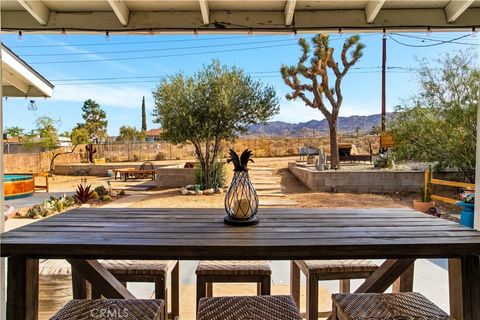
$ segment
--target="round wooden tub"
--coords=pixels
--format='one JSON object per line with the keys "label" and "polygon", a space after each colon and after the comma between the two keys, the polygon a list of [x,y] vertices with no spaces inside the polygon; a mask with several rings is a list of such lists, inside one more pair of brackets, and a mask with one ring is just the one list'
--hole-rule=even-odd
{"label": "round wooden tub", "polygon": [[32,174],[4,174],[4,195],[6,200],[27,197],[33,195],[34,191],[34,179]]}

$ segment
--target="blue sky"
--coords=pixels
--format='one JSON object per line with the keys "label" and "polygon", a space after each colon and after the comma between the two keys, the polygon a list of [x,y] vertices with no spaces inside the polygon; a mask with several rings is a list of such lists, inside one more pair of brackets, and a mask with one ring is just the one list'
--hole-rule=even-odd
{"label": "blue sky", "polygon": [[[23,98],[10,98],[4,101],[4,127],[18,126],[30,131],[36,118],[45,115],[60,120],[60,131],[70,130],[77,122],[81,122],[81,109],[83,101],[90,98],[96,100],[107,113],[109,135],[117,135],[119,126],[126,125],[141,127],[141,105],[142,95],[146,97],[148,128],[158,127],[152,123],[151,111],[153,107],[152,91],[160,77],[181,71],[189,75],[213,59],[219,59],[223,64],[239,66],[256,78],[275,87],[281,100],[281,112],[273,119],[294,123],[323,118],[321,112],[307,107],[300,101],[286,101],[285,95],[288,91],[278,72],[281,64],[296,64],[300,51],[295,39],[289,35],[276,36],[254,35],[200,35],[197,39],[191,35],[172,36],[158,35],[150,36],[112,35],[107,42],[104,35],[37,35],[25,34],[20,41],[15,34],[2,35],[3,42],[55,85],[53,99],[36,99],[37,111],[28,111],[28,100]],[[366,46],[363,57],[343,80],[344,101],[339,115],[368,115],[380,112],[381,78],[381,34],[361,34],[361,40]],[[477,43],[476,47],[449,43],[431,47],[407,47],[388,39],[388,67],[418,68],[417,58],[433,59],[444,53],[469,48],[479,51],[480,36],[474,37],[469,35],[458,41],[464,43]],[[391,110],[404,99],[415,93],[418,87],[415,70],[394,69],[387,72],[387,112]],[[433,44],[437,40],[449,40],[469,33],[435,33],[429,36],[421,33],[411,35],[428,39],[422,40],[392,34],[396,40],[413,45]],[[331,35],[331,43],[336,49],[336,58],[348,34],[340,35]]]}

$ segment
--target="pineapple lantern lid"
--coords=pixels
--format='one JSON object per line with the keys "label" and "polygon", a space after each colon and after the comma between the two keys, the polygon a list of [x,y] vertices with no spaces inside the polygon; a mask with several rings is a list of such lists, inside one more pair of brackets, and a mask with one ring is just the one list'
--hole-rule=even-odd
{"label": "pineapple lantern lid", "polygon": [[238,155],[234,150],[230,149],[229,150],[230,159],[227,159],[227,163],[233,162],[234,166],[234,172],[237,172],[248,171],[248,167],[247,167],[249,162],[254,162],[252,158],[253,152],[252,150],[246,149],[243,151],[240,157]]}

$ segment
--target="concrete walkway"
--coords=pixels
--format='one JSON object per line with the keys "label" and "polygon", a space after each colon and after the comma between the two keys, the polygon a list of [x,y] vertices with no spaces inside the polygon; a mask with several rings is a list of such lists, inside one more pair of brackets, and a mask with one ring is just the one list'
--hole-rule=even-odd
{"label": "concrete walkway", "polygon": [[282,198],[285,198],[284,189],[281,185],[279,176],[275,176],[275,169],[264,166],[252,165],[249,171],[249,175],[257,191],[259,198],[260,206],[265,207],[289,207],[296,206],[298,203],[295,201],[291,201]]}

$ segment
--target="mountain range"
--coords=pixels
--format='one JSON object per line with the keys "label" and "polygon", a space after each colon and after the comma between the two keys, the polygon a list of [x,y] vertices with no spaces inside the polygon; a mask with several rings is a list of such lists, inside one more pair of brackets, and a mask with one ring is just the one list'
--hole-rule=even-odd
{"label": "mountain range", "polygon": [[[319,135],[328,133],[329,129],[327,119],[321,120],[311,120],[306,122],[296,123],[291,123],[280,121],[273,121],[262,124],[252,125],[249,129],[247,135],[250,136],[293,136],[298,137]],[[357,129],[361,133],[366,133],[371,132],[373,127],[380,127],[381,119],[381,114],[372,114],[374,115],[362,116],[358,116],[338,117],[338,129],[339,133],[350,134],[355,133]],[[391,117],[391,113],[387,113],[387,121]]]}

